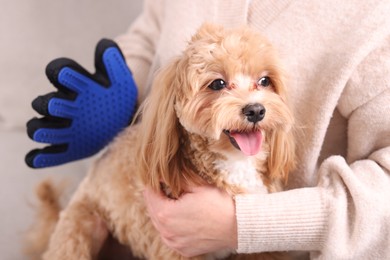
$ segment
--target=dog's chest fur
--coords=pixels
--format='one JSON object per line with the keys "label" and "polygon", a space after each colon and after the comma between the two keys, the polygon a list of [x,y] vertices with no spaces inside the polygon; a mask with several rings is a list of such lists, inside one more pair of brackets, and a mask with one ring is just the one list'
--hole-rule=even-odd
{"label": "dog's chest fur", "polygon": [[[264,183],[262,176],[266,171],[265,163],[267,159],[267,152],[262,152],[256,156],[246,156],[237,150],[230,150],[226,151],[219,149],[215,149],[215,144],[197,135],[189,134],[188,139],[190,142],[187,143],[185,152],[187,159],[191,162],[194,167],[196,172],[205,180],[209,183],[224,189],[233,194],[242,193],[268,193],[268,188]],[[229,142],[227,145],[231,145]]]}
{"label": "dog's chest fur", "polygon": [[215,165],[215,169],[219,171],[222,177],[224,178],[227,185],[237,187],[242,190],[246,193],[268,193],[267,187],[264,184],[257,167],[257,162],[256,158],[252,157],[248,157],[233,155],[225,155],[227,159],[217,159],[214,164]]}

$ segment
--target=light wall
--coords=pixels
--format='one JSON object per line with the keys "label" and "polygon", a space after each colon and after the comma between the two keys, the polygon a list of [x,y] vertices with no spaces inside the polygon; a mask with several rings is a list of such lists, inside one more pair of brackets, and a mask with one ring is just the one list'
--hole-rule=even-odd
{"label": "light wall", "polygon": [[34,114],[29,105],[35,96],[53,90],[46,79],[44,72],[46,64],[54,58],[63,56],[73,58],[89,69],[92,69],[94,48],[98,40],[103,37],[112,38],[125,31],[142,9],[142,0],[32,0],[0,0],[0,94],[0,127],[24,127],[25,119]]}

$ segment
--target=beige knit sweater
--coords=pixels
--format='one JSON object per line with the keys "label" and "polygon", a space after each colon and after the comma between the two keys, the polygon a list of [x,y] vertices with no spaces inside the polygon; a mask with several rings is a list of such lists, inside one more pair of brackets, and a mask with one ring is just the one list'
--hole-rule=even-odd
{"label": "beige knit sweater", "polygon": [[270,39],[280,52],[290,78],[289,90],[292,104],[298,124],[302,131],[298,141],[298,169],[291,174],[290,191],[266,195],[244,195],[236,197],[236,211],[238,226],[238,252],[251,252],[297,250],[310,251],[313,259],[390,259],[390,0],[342,0],[302,0],[298,1],[282,0],[145,0],[145,10],[127,33],[117,39],[139,86],[142,99],[147,95],[153,75],[157,68],[182,51],[190,37],[203,21],[210,21],[230,27],[245,24],[257,29]]}

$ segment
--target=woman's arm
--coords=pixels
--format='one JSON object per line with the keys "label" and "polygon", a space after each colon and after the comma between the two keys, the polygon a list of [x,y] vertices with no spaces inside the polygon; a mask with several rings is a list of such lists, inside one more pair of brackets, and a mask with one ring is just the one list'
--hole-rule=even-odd
{"label": "woman's arm", "polygon": [[155,56],[157,46],[160,36],[161,22],[164,15],[164,5],[165,1],[161,1],[145,0],[144,3],[143,11],[140,15],[130,27],[127,32],[119,36],[115,39],[125,57],[126,61],[134,76],[138,89],[140,101],[144,100],[148,92],[146,85],[151,66]]}
{"label": "woman's arm", "polygon": [[333,156],[324,161],[318,170],[319,178],[318,187],[301,189],[267,195],[247,195],[237,196],[236,203],[238,234],[238,251],[247,253],[274,250],[299,250],[316,251],[326,259],[368,259],[374,256],[384,259],[390,257],[390,250],[388,242],[390,238],[390,209],[388,205],[390,198],[390,117],[388,112],[390,108],[390,38],[382,46],[369,54],[357,68],[351,77],[339,101],[338,109],[344,117],[348,119],[348,147],[347,158]]}

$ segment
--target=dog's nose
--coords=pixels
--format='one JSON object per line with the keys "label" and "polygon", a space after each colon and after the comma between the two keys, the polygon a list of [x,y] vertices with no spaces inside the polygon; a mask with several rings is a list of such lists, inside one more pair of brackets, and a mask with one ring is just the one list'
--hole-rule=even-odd
{"label": "dog's nose", "polygon": [[246,116],[247,120],[251,122],[256,123],[260,121],[264,118],[266,111],[266,110],[263,105],[262,105],[258,103],[254,103],[256,104],[250,104],[244,107],[242,111],[242,113]]}

